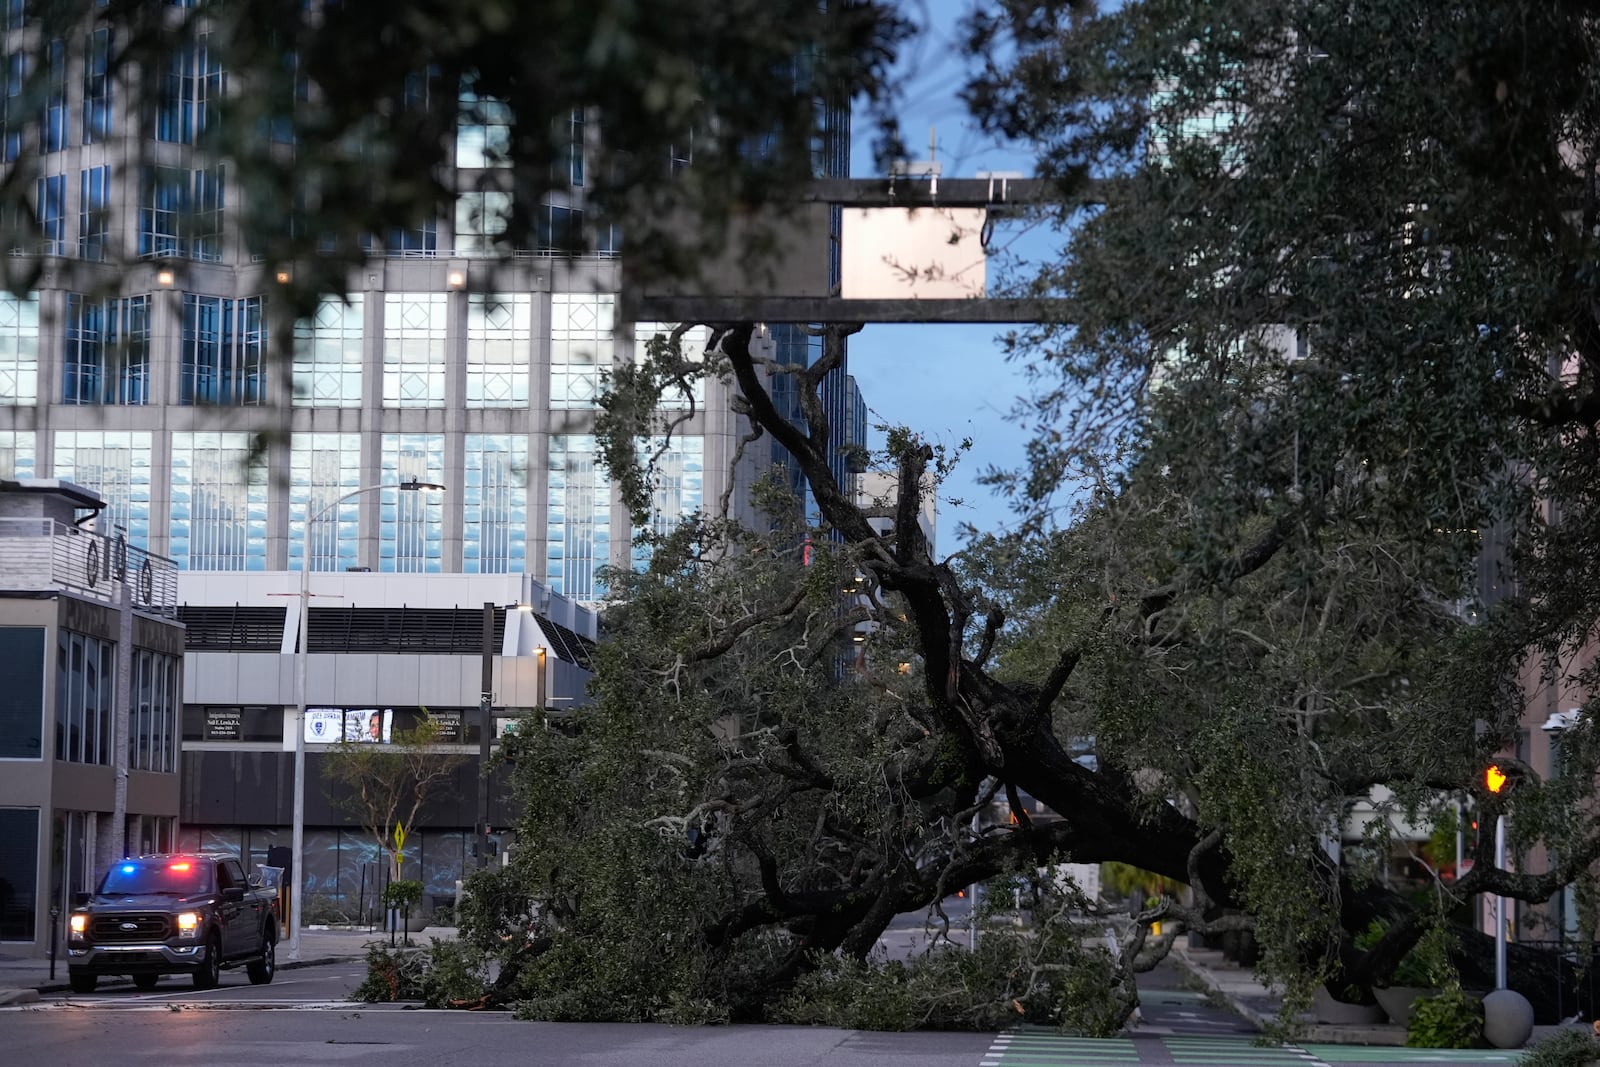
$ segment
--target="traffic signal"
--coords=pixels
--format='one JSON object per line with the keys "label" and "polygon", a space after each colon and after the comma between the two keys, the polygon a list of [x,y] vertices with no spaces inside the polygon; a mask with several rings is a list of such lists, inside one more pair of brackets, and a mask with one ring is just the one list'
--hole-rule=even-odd
{"label": "traffic signal", "polygon": [[1508,789],[1512,778],[1499,766],[1491,763],[1484,772],[1484,783],[1488,791],[1492,794],[1499,794]]}

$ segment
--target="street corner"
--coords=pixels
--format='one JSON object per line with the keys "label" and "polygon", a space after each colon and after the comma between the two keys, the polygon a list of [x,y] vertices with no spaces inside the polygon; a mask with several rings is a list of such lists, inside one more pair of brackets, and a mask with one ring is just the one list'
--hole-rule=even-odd
{"label": "street corner", "polygon": [[38,990],[33,988],[0,988],[0,1007],[30,1004],[39,1002],[40,994]]}

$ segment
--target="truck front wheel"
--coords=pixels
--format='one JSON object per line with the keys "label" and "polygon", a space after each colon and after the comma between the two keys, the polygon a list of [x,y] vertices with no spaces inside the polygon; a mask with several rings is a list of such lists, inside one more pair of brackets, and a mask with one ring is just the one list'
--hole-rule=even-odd
{"label": "truck front wheel", "polygon": [[205,958],[201,965],[192,975],[193,988],[204,990],[216,987],[220,982],[221,960],[220,941],[214,933],[207,941]]}
{"label": "truck front wheel", "polygon": [[274,977],[275,969],[275,940],[269,932],[264,939],[263,950],[261,958],[247,964],[246,968],[248,977],[252,984],[261,985],[270,983]]}
{"label": "truck front wheel", "polygon": [[92,993],[96,989],[98,976],[91,973],[85,973],[69,972],[69,984],[72,992],[82,994]]}

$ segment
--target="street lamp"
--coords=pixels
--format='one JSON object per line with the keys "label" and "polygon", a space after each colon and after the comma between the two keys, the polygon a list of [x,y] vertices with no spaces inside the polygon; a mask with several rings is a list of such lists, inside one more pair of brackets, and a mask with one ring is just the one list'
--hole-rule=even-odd
{"label": "street lamp", "polygon": [[295,665],[295,702],[298,709],[295,728],[293,817],[292,821],[291,864],[292,888],[290,901],[288,960],[299,960],[302,916],[305,774],[305,721],[307,709],[306,687],[309,637],[309,621],[311,534],[313,524],[345,502],[360,495],[392,487],[407,492],[431,491],[443,492],[446,487],[440,484],[420,481],[414,477],[393,486],[382,484],[361,487],[344,494],[306,518],[299,595],[299,616]]}

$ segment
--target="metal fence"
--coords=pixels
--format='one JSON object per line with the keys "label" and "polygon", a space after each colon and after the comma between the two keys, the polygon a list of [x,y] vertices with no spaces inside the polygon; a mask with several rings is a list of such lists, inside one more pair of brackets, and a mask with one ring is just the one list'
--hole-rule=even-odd
{"label": "metal fence", "polygon": [[1566,1019],[1576,1016],[1588,1020],[1597,1018],[1596,1010],[1600,1007],[1600,943],[1567,941],[1537,941],[1520,940],[1514,943],[1516,949],[1532,950],[1538,954],[1533,956],[1520,952],[1516,953],[1518,965],[1544,971],[1548,977],[1548,987],[1554,996],[1555,1018]]}
{"label": "metal fence", "polygon": [[0,589],[15,591],[69,590],[111,604],[118,603],[122,586],[130,588],[134,610],[169,617],[177,616],[177,567],[172,561],[129,544],[125,535],[107,536],[47,518],[0,518]]}

